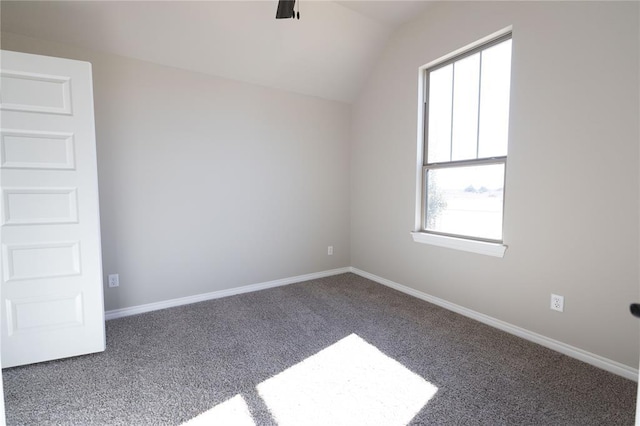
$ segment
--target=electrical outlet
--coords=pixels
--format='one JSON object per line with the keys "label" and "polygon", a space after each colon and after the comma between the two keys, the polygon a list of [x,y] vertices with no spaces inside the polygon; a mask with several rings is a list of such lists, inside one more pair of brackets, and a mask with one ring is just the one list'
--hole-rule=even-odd
{"label": "electrical outlet", "polygon": [[563,312],[564,304],[564,297],[559,295],[551,294],[551,301],[550,308],[553,310],[560,311],[558,312]]}
{"label": "electrical outlet", "polygon": [[109,274],[108,277],[108,285],[110,288],[119,286],[119,274]]}
{"label": "electrical outlet", "polygon": [[328,246],[328,252],[327,250],[328,255],[333,255],[333,246]]}

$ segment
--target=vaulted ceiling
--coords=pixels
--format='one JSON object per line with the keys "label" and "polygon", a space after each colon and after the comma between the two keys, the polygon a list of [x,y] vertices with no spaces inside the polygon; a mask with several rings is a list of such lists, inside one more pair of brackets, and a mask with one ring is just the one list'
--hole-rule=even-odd
{"label": "vaulted ceiling", "polygon": [[429,7],[429,1],[303,1],[299,4],[301,20],[275,20],[277,0],[257,1],[87,1],[1,1],[1,30],[9,32],[59,42],[170,66],[348,103],[354,100],[391,33],[398,27]]}

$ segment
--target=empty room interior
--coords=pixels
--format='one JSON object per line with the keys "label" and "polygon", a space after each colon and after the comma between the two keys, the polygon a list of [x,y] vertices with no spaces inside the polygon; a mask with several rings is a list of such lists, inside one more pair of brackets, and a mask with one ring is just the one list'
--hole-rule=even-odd
{"label": "empty room interior", "polygon": [[635,424],[640,326],[629,307],[640,300],[640,3],[633,1],[183,1],[1,1],[0,161],[2,264],[1,308],[2,418],[9,425],[214,425]]}

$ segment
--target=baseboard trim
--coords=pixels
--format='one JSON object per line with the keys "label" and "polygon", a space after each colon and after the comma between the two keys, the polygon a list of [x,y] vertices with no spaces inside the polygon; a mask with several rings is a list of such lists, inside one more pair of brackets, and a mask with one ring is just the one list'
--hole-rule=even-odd
{"label": "baseboard trim", "polygon": [[350,272],[350,267],[340,268],[286,278],[228,289],[163,301],[107,311],[105,313],[105,320],[110,320],[135,315],[158,310],[190,304],[235,295],[267,289],[286,285]]}
{"label": "baseboard trim", "polygon": [[638,369],[634,368],[564,343],[486,315],[403,285],[356,268],[352,267],[349,270],[353,273],[404,293],[426,301],[475,320],[538,344],[612,373],[637,382],[638,378]]}

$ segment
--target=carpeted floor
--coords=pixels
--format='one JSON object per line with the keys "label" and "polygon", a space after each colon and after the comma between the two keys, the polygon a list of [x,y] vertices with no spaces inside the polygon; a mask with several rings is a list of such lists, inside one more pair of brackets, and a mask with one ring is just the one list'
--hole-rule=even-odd
{"label": "carpeted floor", "polygon": [[[299,409],[297,424],[323,424],[323,417],[333,424],[391,424],[412,419],[409,424],[558,425],[596,425],[633,424],[636,389],[635,383],[383,286],[351,273],[292,285],[107,321],[107,350],[103,353],[3,370],[8,425],[179,425],[215,407],[244,407],[255,425],[287,424],[287,411]],[[308,394],[322,391],[317,382],[332,376],[322,397]],[[321,410],[312,411],[304,398],[325,404]],[[369,386],[355,383],[368,377],[380,380]],[[352,385],[360,386],[361,392],[344,392]],[[343,412],[353,416],[348,421],[334,414]],[[362,370],[366,376],[350,376],[354,370]],[[305,387],[306,379],[316,381]],[[396,397],[392,406],[386,400]]]}

